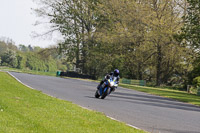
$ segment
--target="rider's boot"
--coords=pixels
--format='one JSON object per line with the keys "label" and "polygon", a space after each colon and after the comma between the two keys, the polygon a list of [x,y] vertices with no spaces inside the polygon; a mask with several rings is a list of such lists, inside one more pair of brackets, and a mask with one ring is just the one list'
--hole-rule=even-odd
{"label": "rider's boot", "polygon": [[100,88],[100,83],[97,87],[98,91]]}
{"label": "rider's boot", "polygon": [[105,82],[101,81],[99,85],[97,87],[98,91],[100,88],[100,86]]}

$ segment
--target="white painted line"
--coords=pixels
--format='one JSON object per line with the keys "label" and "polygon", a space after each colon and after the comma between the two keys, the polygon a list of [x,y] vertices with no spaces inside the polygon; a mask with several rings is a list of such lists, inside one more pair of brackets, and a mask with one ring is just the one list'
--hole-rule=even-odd
{"label": "white painted line", "polygon": [[108,116],[107,117],[109,118],[116,121],[120,121],[112,117]]}
{"label": "white painted line", "polygon": [[[106,117],[112,120],[116,120],[114,121],[125,123],[123,122],[121,121],[107,115],[106,116]],[[129,126],[138,130],[143,130],[139,128],[130,124],[124,123],[128,126]],[[90,111],[96,111],[91,109],[90,109],[86,107],[85,107],[78,105],[82,108]]]}
{"label": "white painted line", "polygon": [[135,126],[129,124],[125,124],[127,125],[138,130],[142,130],[141,129]]}
{"label": "white painted line", "polygon": [[35,89],[27,85],[22,82],[17,78],[9,72],[7,70],[7,73],[17,80],[19,82],[25,86],[34,90],[35,90]]}
{"label": "white painted line", "polygon": [[[38,89],[35,89],[27,85],[22,82],[17,78],[9,72],[7,71],[5,71],[19,82],[25,86],[31,89],[36,90]],[[42,93],[51,97],[56,98],[43,92]]]}
{"label": "white painted line", "polygon": [[[136,129],[139,130],[143,130],[139,128],[130,124],[125,123],[126,125]],[[124,122],[121,121],[107,115],[105,116],[107,117],[112,120],[113,120],[124,123]],[[90,111],[95,111],[91,109],[90,109],[86,107],[85,107],[78,105],[82,108]]]}
{"label": "white painted line", "polygon": [[[127,124],[126,125],[136,129],[139,130],[143,130],[139,128],[130,124],[125,123]],[[109,118],[116,121],[121,122],[123,121],[121,121],[109,116],[106,116]]]}
{"label": "white painted line", "polygon": [[91,111],[95,111],[86,107],[84,107],[80,105],[77,105],[84,109]]}

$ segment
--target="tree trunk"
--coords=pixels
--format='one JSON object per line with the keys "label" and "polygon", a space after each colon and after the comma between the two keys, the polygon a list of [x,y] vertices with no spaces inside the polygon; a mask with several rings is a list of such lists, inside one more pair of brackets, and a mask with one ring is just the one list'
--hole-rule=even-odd
{"label": "tree trunk", "polygon": [[142,67],[141,63],[138,63],[138,80],[142,80],[143,76],[142,72],[141,69],[142,71]]}
{"label": "tree trunk", "polygon": [[161,47],[158,43],[157,48],[157,63],[156,72],[157,70],[156,79],[156,86],[160,86],[161,82],[161,70],[162,56]]}
{"label": "tree trunk", "polygon": [[76,29],[75,33],[76,31],[75,35],[76,33],[76,51],[75,49],[76,57],[76,62],[75,65],[76,63],[76,68],[79,68],[80,66],[80,40],[78,28],[77,24],[76,19],[74,19],[75,31]]}

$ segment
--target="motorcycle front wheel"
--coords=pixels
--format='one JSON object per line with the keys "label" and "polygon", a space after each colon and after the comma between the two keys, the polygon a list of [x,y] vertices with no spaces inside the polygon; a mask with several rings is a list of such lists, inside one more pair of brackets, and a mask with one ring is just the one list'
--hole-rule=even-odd
{"label": "motorcycle front wheel", "polygon": [[108,94],[108,90],[110,89],[108,89],[102,94],[101,99],[104,99]]}
{"label": "motorcycle front wheel", "polygon": [[99,98],[100,96],[98,92],[100,90],[97,90],[95,94],[95,98]]}

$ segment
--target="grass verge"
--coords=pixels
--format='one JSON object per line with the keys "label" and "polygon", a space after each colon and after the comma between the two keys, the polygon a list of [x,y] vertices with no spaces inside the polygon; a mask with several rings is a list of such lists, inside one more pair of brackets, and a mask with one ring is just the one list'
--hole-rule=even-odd
{"label": "grass verge", "polygon": [[43,132],[47,133],[95,133],[93,132],[102,133],[118,133],[125,132],[142,133],[145,131],[137,130],[125,125],[124,123],[118,122],[110,119],[101,113],[84,109],[76,105],[69,102],[51,97],[44,94],[36,90],[30,89],[19,83],[13,78],[4,72],[0,72],[0,132],[11,133],[23,133],[34,132],[39,133]]}
{"label": "grass verge", "polygon": [[52,76],[56,76],[56,72],[50,72],[40,71],[25,69],[17,69],[15,68],[3,67],[1,65],[0,70],[5,71],[10,71],[19,72],[33,74],[41,75]]}

